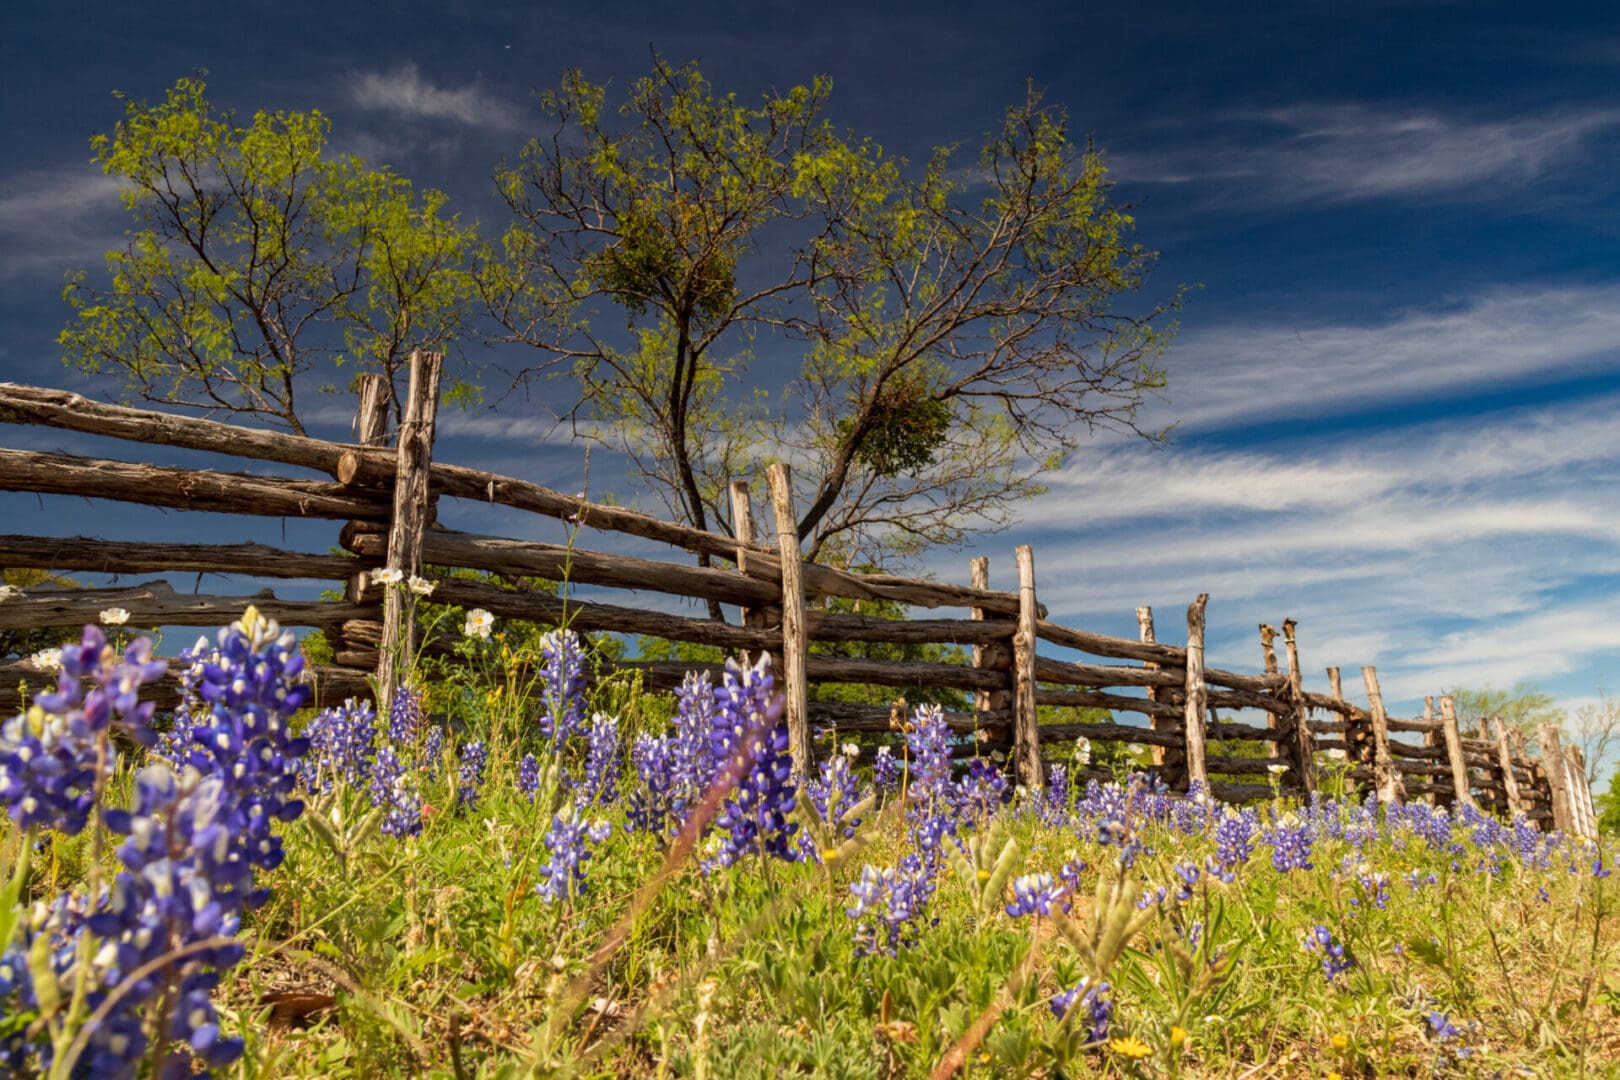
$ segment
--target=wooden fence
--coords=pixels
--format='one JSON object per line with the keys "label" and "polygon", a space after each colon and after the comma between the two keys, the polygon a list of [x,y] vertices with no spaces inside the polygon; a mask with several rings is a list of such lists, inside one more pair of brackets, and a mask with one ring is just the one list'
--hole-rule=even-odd
{"label": "wooden fence", "polygon": [[[1477,737],[1464,737],[1450,697],[1428,702],[1421,720],[1388,716],[1373,667],[1362,668],[1366,706],[1346,699],[1337,668],[1329,668],[1329,694],[1305,690],[1294,621],[1260,628],[1262,671],[1240,674],[1204,664],[1205,594],[1188,607],[1185,645],[1159,642],[1151,609],[1139,608],[1137,641],[1050,623],[1038,601],[1032,548],[1016,548],[1017,592],[988,589],[988,559],[971,560],[969,585],[844,571],[801,561],[788,466],[767,470],[774,543],[757,539],[746,482],[731,485],[736,535],[724,536],[567,495],[531,482],[432,460],[440,358],[414,356],[403,422],[390,447],[380,377],[363,377],[354,444],[339,443],[94,402],[66,391],[0,383],[0,420],[297,466],[329,477],[317,480],[181,468],[0,448],[0,490],[68,494],[183,510],[330,520],[349,557],[278,550],[261,544],[190,544],[0,535],[0,567],[130,574],[213,573],[343,582],[342,602],[314,602],[178,593],[163,581],[107,589],[33,590],[0,601],[0,631],[81,624],[110,606],[125,608],[135,625],[213,626],[236,617],[247,599],[284,624],[322,628],[335,647],[334,664],[311,669],[320,701],[390,690],[399,678],[390,658],[409,654],[416,631],[401,592],[372,580],[383,566],[415,574],[425,565],[487,570],[516,589],[454,578],[439,581],[433,600],[581,630],[639,635],[775,655],[796,767],[810,767],[813,725],[857,734],[894,731],[891,708],[810,699],[811,684],[852,683],[889,688],[897,697],[917,688],[946,688],[973,695],[972,708],[946,714],[954,731],[975,734],[979,749],[1009,752],[1020,782],[1034,788],[1045,782],[1041,747],[1078,738],[1148,745],[1161,777],[1181,791],[1196,783],[1227,802],[1318,790],[1324,763],[1373,788],[1381,801],[1423,798],[1442,804],[1465,802],[1583,835],[1595,835],[1595,816],[1578,747],[1562,748],[1555,728],[1539,731],[1540,755],[1528,754],[1521,733],[1477,717]],[[502,505],[577,524],[582,538],[598,531],[628,535],[726,563],[721,567],[589,550],[583,543],[552,544],[457,532],[438,520],[445,498]],[[521,586],[534,577],[738,606],[737,624],[591,600],[565,599]],[[971,646],[970,664],[854,659],[811,653],[815,642]],[[825,610],[827,598],[893,602],[909,609],[959,609],[966,616],[890,619]],[[1148,724],[1038,722],[1042,706],[1077,706],[1145,716]],[[671,689],[697,664],[627,661],[650,689]],[[19,680],[40,681],[30,662],[0,663],[0,709],[17,709]],[[1236,739],[1262,743],[1267,757],[1239,754],[1223,745]],[[1041,643],[1086,655],[1085,662],[1041,655]],[[1105,775],[1083,767],[1074,778]]]}

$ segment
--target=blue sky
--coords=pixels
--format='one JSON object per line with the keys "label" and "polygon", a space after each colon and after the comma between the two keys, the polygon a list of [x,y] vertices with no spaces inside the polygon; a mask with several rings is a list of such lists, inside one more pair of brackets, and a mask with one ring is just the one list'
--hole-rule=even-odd
{"label": "blue sky", "polygon": [[[1192,595],[1211,591],[1212,660],[1227,666],[1256,667],[1255,623],[1297,617],[1308,674],[1376,663],[1397,710],[1416,712],[1424,692],[1533,679],[1575,710],[1620,678],[1620,168],[1620,16],[1597,5],[1444,3],[849,5],[820,4],[550,5],[264,5],[230,14],[220,5],[12,2],[0,16],[0,55],[9,85],[0,105],[9,150],[0,178],[0,378],[79,387],[52,343],[67,314],[58,294],[65,272],[94,265],[123,230],[115,189],[89,162],[88,136],[118,121],[114,89],[155,100],[179,77],[206,67],[212,100],[240,110],[320,108],[333,118],[333,144],[448,192],[466,218],[498,222],[489,172],[536,128],[531,89],[553,85],[568,66],[620,84],[646,70],[651,45],[675,62],[697,58],[715,85],[748,97],[825,74],[834,80],[831,119],[916,160],[938,143],[977,143],[1031,79],[1105,150],[1120,196],[1137,204],[1138,240],[1162,253],[1149,292],[1193,285],[1168,362],[1172,388],[1156,414],[1180,425],[1168,450],[1101,441],[1079,454],[1013,530],[929,561],[940,576],[963,579],[969,554],[990,554],[997,582],[1009,584],[1014,543],[1034,544],[1043,599],[1065,622],[1134,635],[1133,607],[1149,602],[1171,638]],[[578,488],[579,451],[534,441],[535,422],[510,412],[450,417],[440,456]],[[21,532],[109,531],[105,513],[70,499],[0,501]],[[464,528],[540,535],[545,526],[479,510],[455,519]],[[122,533],[175,536],[176,517],[119,513]],[[90,449],[88,440],[9,429],[9,445]],[[323,548],[325,531],[292,525],[287,542]],[[223,521],[192,529],[209,538],[234,538]]]}

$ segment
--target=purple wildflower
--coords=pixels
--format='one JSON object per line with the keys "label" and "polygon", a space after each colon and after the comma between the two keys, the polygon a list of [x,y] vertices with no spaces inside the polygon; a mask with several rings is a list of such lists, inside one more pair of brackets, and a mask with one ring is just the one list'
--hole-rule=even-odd
{"label": "purple wildflower", "polygon": [[1061,1021],[1080,1016],[1088,1026],[1089,1044],[1099,1044],[1107,1040],[1114,1007],[1108,996],[1110,989],[1109,983],[1092,983],[1090,977],[1084,977],[1073,987],[1059,992],[1052,997],[1049,1006],[1054,1016]]}

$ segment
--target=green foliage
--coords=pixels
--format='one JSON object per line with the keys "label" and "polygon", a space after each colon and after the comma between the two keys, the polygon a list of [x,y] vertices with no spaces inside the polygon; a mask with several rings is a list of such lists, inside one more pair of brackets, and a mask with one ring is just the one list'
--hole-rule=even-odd
{"label": "green foliage", "polygon": [[1616,768],[1615,774],[1610,778],[1607,791],[1595,798],[1599,830],[1610,836],[1620,840],[1620,767]]}
{"label": "green foliage", "polygon": [[[1565,711],[1557,706],[1555,698],[1529,681],[1520,681],[1508,689],[1496,689],[1488,685],[1477,689],[1462,688],[1446,691],[1453,697],[1460,728],[1478,730],[1479,720],[1500,717],[1507,724],[1524,732],[1532,745],[1536,745],[1537,727],[1545,722],[1560,727],[1565,719]],[[1494,733],[1486,736],[1494,739]]]}
{"label": "green foliage", "polygon": [[[92,138],[96,162],[120,183],[124,204],[132,219],[126,247],[106,255],[110,284],[101,289],[87,272],[73,275],[64,294],[75,315],[59,338],[70,366],[121,377],[129,393],[147,400],[259,416],[304,433],[303,409],[298,398],[305,374],[330,379],[341,367],[384,374],[398,415],[397,384],[413,349],[443,349],[463,328],[474,289],[467,267],[475,235],[445,213],[446,197],[435,189],[416,193],[405,178],[326,149],[331,122],[320,112],[257,112],[246,127],[208,102],[201,79],[181,79],[156,106],[125,99],[125,117],[111,134]],[[450,396],[466,399],[472,387],[455,383]]]}

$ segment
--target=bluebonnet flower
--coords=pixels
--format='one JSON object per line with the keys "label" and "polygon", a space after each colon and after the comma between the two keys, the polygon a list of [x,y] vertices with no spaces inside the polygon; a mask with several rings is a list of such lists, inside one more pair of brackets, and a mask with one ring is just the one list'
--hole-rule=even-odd
{"label": "bluebonnet flower", "polygon": [[631,767],[641,782],[631,790],[627,799],[627,814],[631,828],[650,833],[673,833],[683,821],[689,793],[681,786],[673,760],[675,752],[673,739],[642,735],[631,746]]}
{"label": "bluebonnet flower", "polygon": [[1044,803],[1041,808],[1041,819],[1048,824],[1056,824],[1067,818],[1071,793],[1067,766],[1060,764],[1052,764],[1049,769],[1047,787]]}
{"label": "bluebonnet flower", "polygon": [[969,764],[967,773],[955,784],[951,794],[957,813],[966,820],[982,822],[999,810],[1009,797],[1006,778],[985,759],[975,758]]}
{"label": "bluebonnet flower", "polygon": [[1077,985],[1053,995],[1049,1006],[1054,1016],[1060,1020],[1065,1020],[1072,1016],[1081,1018],[1088,1026],[1088,1043],[1099,1044],[1107,1040],[1113,1013],[1114,1005],[1109,999],[1110,987],[1108,983],[1093,983],[1089,977],[1083,977]]}
{"label": "bluebonnet flower", "polygon": [[526,753],[520,764],[515,784],[519,793],[525,795],[532,803],[538,792],[540,781],[540,768],[538,759],[531,753]]}
{"label": "bluebonnet flower", "polygon": [[1272,864],[1277,873],[1286,873],[1294,869],[1307,870],[1313,869],[1312,856],[1312,835],[1309,825],[1301,822],[1284,819],[1267,832],[1265,839],[1272,847]]}
{"label": "bluebonnet flower", "polygon": [[678,786],[690,793],[702,793],[712,781],[721,758],[715,754],[714,733],[720,708],[709,673],[687,673],[676,693],[677,710],[673,722],[671,763],[678,773]]}
{"label": "bluebonnet flower", "polygon": [[592,719],[589,730],[588,748],[583,777],[577,785],[577,799],[581,806],[607,805],[616,799],[621,767],[619,752],[619,719],[598,713]]}
{"label": "bluebonnet flower", "polygon": [[1599,853],[1594,860],[1591,870],[1592,876],[1599,879],[1606,878],[1611,875],[1611,870],[1604,865],[1601,853]]}
{"label": "bluebonnet flower", "polygon": [[310,741],[310,752],[304,757],[302,769],[308,790],[319,792],[329,790],[334,779],[355,787],[361,786],[370,777],[376,730],[374,709],[371,703],[350,698],[340,707],[323,710],[306,726],[305,735]]}
{"label": "bluebonnet flower", "polygon": [[544,710],[539,722],[542,734],[556,746],[582,731],[585,724],[584,690],[586,685],[583,648],[578,635],[569,630],[552,630],[541,638],[541,653],[544,660],[542,675],[545,685]]}
{"label": "bluebonnet flower", "polygon": [[380,830],[384,834],[399,837],[416,835],[421,831],[422,825],[420,796],[412,774],[393,745],[384,745],[378,750],[372,766],[370,795],[373,805],[387,808]]}
{"label": "bluebonnet flower", "polygon": [[911,758],[908,792],[911,799],[924,804],[948,803],[950,793],[952,761],[950,746],[951,731],[943,716],[943,709],[937,705],[921,705],[916,710],[907,737]]}
{"label": "bluebonnet flower", "polygon": [[893,868],[864,867],[859,881],[849,885],[855,905],[845,910],[851,919],[867,921],[858,924],[855,937],[857,952],[864,956],[881,950],[892,956],[902,947],[914,944],[923,924],[929,900],[934,892],[935,884],[915,854],[908,854]]}
{"label": "bluebonnet flower", "polygon": [[1356,879],[1362,893],[1362,897],[1351,897],[1349,903],[1353,906],[1359,906],[1364,898],[1379,910],[1385,910],[1390,897],[1389,890],[1389,879],[1386,874],[1372,872],[1364,865],[1358,870]]}
{"label": "bluebonnet flower", "polygon": [[888,794],[897,791],[900,785],[901,769],[898,759],[893,755],[891,746],[881,745],[877,749],[872,768],[873,783],[879,791]]}
{"label": "bluebonnet flower", "polygon": [[1474,1049],[1466,1045],[1465,1040],[1476,1030],[1476,1024],[1470,1023],[1464,1028],[1457,1027],[1445,1013],[1430,1011],[1426,1016],[1431,1035],[1436,1044],[1437,1068],[1445,1056],[1451,1055],[1460,1063],[1473,1055]]}
{"label": "bluebonnet flower", "polygon": [[[303,807],[289,797],[306,743],[288,736],[286,720],[307,698],[307,689],[293,685],[303,666],[292,639],[250,607],[240,622],[220,632],[218,647],[205,654],[206,642],[184,657],[185,730],[175,742],[189,760],[181,771],[157,757],[134,775],[132,807],[103,811],[107,830],[125,838],[115,852],[124,869],[94,899],[68,894],[25,915],[14,947],[0,962],[0,996],[13,995],[25,1011],[42,1005],[22,955],[40,955],[60,986],[84,981],[86,1006],[95,1017],[74,1075],[134,1077],[153,1038],[185,1047],[160,1055],[156,1071],[164,1075],[190,1074],[192,1053],[212,1068],[227,1065],[242,1054],[242,1040],[224,1037],[208,994],[244,951],[234,938],[243,910],[262,901],[267,891],[254,888],[254,869],[274,867],[281,859],[280,840],[269,832],[272,820],[293,820]],[[139,662],[110,683],[98,633],[87,632],[79,650],[65,650],[65,669],[99,688],[87,694],[63,685],[55,699],[35,702],[41,712],[64,708],[79,713],[80,732],[104,732],[111,714],[146,720],[152,709],[136,704],[135,689],[155,674],[144,645],[134,652]],[[0,1053],[9,1068],[24,1068],[30,1048],[49,1069],[53,1047],[48,1041],[31,1047],[14,1038]],[[109,768],[107,756],[91,741],[80,742],[94,772]],[[88,932],[97,940],[88,971],[80,972],[81,941]]]}
{"label": "bluebonnet flower", "polygon": [[1072,857],[1061,864],[1058,871],[1058,877],[1067,887],[1071,894],[1078,894],[1081,890],[1081,875],[1088,865],[1077,857]]}
{"label": "bluebonnet flower", "polygon": [[421,757],[418,763],[425,779],[429,781],[436,779],[444,754],[444,728],[437,726],[429,728],[423,742]]}
{"label": "bluebonnet flower", "polygon": [[479,740],[466,744],[461,750],[458,771],[458,783],[456,795],[456,804],[475,807],[484,779],[484,771],[487,760],[487,747],[483,741]]}
{"label": "bluebonnet flower", "polygon": [[785,724],[780,723],[781,699],[772,692],[769,656],[764,654],[755,666],[745,669],[734,661],[728,661],[723,690],[717,691],[716,746],[725,752],[724,770],[732,780],[732,793],[716,816],[714,825],[728,834],[712,865],[728,866],[751,852],[793,862],[798,854],[789,842],[798,825],[788,820],[795,807],[797,793]]}
{"label": "bluebonnet flower", "polygon": [[1346,955],[1344,946],[1334,942],[1331,931],[1325,925],[1317,925],[1311,933],[1306,936],[1303,947],[1308,951],[1319,951],[1322,955],[1322,965],[1325,976],[1330,982],[1353,966],[1354,961]]}
{"label": "bluebonnet flower", "polygon": [[[862,797],[849,757],[843,754],[836,754],[821,763],[818,770],[818,777],[807,779],[802,789],[818,817],[830,826],[838,822],[848,810],[861,801]],[[861,822],[858,817],[845,824],[843,835],[845,839],[853,837]]]}
{"label": "bluebonnet flower", "polygon": [[1076,828],[1083,833],[1085,824],[1089,823],[1094,828],[1097,841],[1104,845],[1122,845],[1133,832],[1127,793],[1119,784],[1090,780],[1085,795],[1076,806],[1078,817]]}
{"label": "bluebonnet flower", "polygon": [[128,645],[121,662],[96,626],[86,626],[80,644],[63,648],[56,692],[37,695],[28,711],[0,723],[0,797],[20,830],[38,826],[74,836],[84,829],[100,783],[99,759],[109,773],[117,752],[107,736],[115,726],[146,746],[154,740],[150,725],[154,705],[137,701],[138,688],[161,677],[167,666],[151,660],[151,639],[140,636]]}
{"label": "bluebonnet flower", "polygon": [[406,750],[414,749],[422,737],[424,724],[424,712],[421,692],[413,687],[402,685],[397,688],[389,712],[387,733],[389,741],[399,748]]}
{"label": "bluebonnet flower", "polygon": [[1240,811],[1227,810],[1215,829],[1216,858],[1222,868],[1230,872],[1239,868],[1249,860],[1252,855],[1259,829],[1258,813],[1251,808]]}
{"label": "bluebonnet flower", "polygon": [[586,881],[583,864],[591,858],[589,826],[576,809],[568,808],[555,816],[545,838],[546,844],[551,854],[551,861],[539,868],[540,881],[537,885],[537,893],[549,903],[570,900],[585,893]]}
{"label": "bluebonnet flower", "polygon": [[1176,897],[1179,902],[1184,903],[1191,901],[1194,895],[1193,891],[1201,875],[1200,867],[1195,863],[1178,863],[1173,866],[1173,870],[1180,882],[1176,886]]}
{"label": "bluebonnet flower", "polygon": [[1021,876],[1013,882],[1014,900],[1004,908],[1007,914],[1015,918],[1031,915],[1050,916],[1054,905],[1061,905],[1068,895],[1068,889],[1047,872]]}

